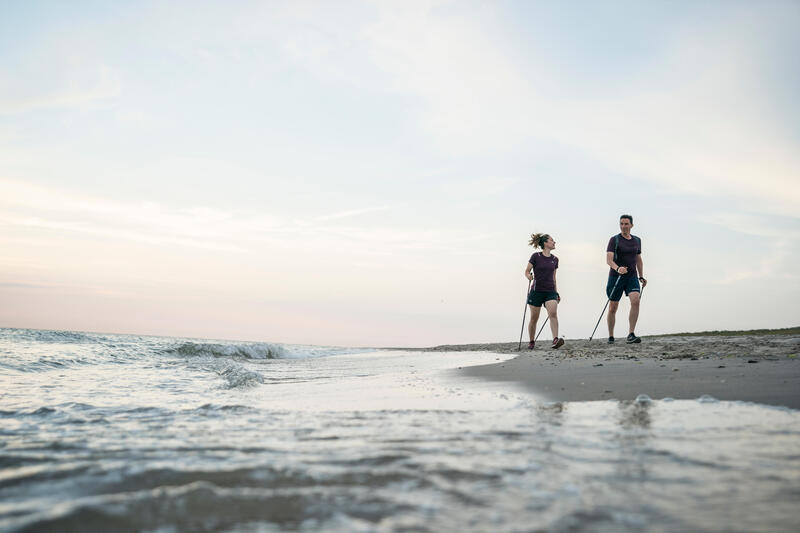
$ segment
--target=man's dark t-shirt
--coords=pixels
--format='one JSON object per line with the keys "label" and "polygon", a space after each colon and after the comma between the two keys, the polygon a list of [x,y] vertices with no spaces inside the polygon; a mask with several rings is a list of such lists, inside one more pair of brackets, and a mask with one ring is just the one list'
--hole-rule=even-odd
{"label": "man's dark t-shirt", "polygon": [[[620,267],[627,267],[629,273],[625,276],[638,276],[636,265],[637,256],[641,253],[641,239],[632,235],[630,239],[625,239],[620,233],[616,236],[612,236],[609,241],[607,248],[607,252],[615,252],[615,246],[617,255],[615,262]],[[619,275],[616,271],[610,269],[609,275],[615,277]],[[617,239],[619,244],[616,245]]]}
{"label": "man's dark t-shirt", "polygon": [[537,252],[531,255],[529,262],[533,265],[534,283],[533,290],[537,292],[555,292],[554,272],[558,267],[558,258],[552,254],[550,257],[544,256],[542,252]]}

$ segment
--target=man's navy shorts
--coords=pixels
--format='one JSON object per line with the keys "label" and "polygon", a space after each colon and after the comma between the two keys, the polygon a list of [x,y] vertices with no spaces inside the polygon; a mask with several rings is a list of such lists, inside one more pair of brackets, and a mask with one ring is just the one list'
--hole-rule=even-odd
{"label": "man's navy shorts", "polygon": [[528,295],[527,304],[536,307],[541,307],[544,302],[551,300],[558,300],[558,292],[540,291],[530,291]]}
{"label": "man's navy shorts", "polygon": [[[641,291],[638,277],[631,275],[615,276],[609,275],[606,291],[607,295],[611,301],[619,301],[621,298],[624,290],[625,295],[629,296],[631,292],[639,292]],[[615,290],[614,286],[618,278],[620,278]],[[612,295],[612,289],[614,290]]]}

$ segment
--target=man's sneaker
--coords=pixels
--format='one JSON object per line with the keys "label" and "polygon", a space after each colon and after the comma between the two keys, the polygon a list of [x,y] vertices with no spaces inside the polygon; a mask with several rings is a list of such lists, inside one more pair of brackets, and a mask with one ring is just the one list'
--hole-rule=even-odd
{"label": "man's sneaker", "polygon": [[556,349],[560,347],[564,344],[564,339],[562,338],[555,338],[554,340],[553,338],[552,349]]}
{"label": "man's sneaker", "polygon": [[530,350],[534,349],[535,343],[535,341],[531,340],[528,344],[528,349]]}
{"label": "man's sneaker", "polygon": [[641,342],[641,338],[636,336],[634,333],[630,333],[627,337],[626,339],[626,343],[628,344],[639,343]]}
{"label": "man's sneaker", "polygon": [[614,344],[615,340],[616,339],[612,336],[609,336],[608,339],[608,344]]}

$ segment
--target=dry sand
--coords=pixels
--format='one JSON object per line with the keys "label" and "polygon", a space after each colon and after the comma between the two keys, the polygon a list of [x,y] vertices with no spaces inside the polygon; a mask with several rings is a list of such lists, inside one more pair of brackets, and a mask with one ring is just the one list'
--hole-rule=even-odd
{"label": "dry sand", "polygon": [[[620,338],[615,345],[608,345],[606,340],[567,340],[565,345],[556,351],[549,347],[549,341],[539,342],[534,350],[528,350],[525,342],[519,356],[506,362],[454,370],[461,376],[520,383],[550,401],[577,401],[619,399],[634,399],[641,393],[653,398],[694,399],[707,395],[722,400],[740,400],[800,409],[800,335],[766,335],[761,336],[668,336],[643,338],[641,344],[628,345]],[[506,343],[436,346],[425,351],[454,351],[475,350],[502,353],[517,352],[518,343]]]}

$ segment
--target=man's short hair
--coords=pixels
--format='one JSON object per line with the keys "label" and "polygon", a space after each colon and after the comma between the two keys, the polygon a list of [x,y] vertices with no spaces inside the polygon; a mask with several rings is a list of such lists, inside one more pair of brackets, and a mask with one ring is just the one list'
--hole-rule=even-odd
{"label": "man's short hair", "polygon": [[623,219],[627,218],[630,222],[632,226],[633,224],[633,218],[631,215],[627,214],[624,214],[620,216],[620,221]]}

